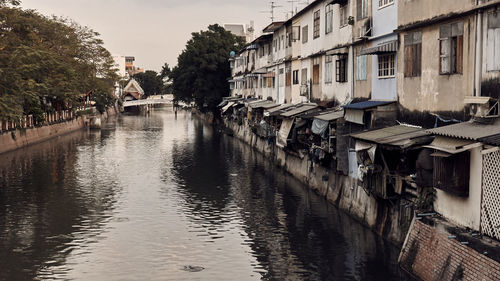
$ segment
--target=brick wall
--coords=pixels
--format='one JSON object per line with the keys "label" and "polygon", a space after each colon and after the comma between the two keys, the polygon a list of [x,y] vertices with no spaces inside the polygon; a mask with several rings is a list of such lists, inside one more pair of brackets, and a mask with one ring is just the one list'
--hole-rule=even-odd
{"label": "brick wall", "polygon": [[449,239],[449,233],[437,229],[418,220],[414,220],[400,255],[399,262],[402,268],[423,280],[464,280],[468,281],[493,280],[500,280],[500,264],[496,261],[478,252],[454,239]]}

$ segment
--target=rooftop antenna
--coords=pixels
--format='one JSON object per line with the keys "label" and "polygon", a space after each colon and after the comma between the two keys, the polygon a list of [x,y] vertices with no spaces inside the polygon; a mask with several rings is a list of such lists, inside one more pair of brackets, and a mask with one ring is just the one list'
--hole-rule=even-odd
{"label": "rooftop antenna", "polygon": [[282,7],[282,6],[275,5],[276,3],[275,1],[271,1],[269,2],[270,6],[270,10],[266,11],[261,11],[261,13],[269,13],[272,15],[270,16],[271,22],[274,22],[275,17],[274,14],[275,11],[273,11],[277,8]]}
{"label": "rooftop antenna", "polygon": [[291,17],[293,17],[295,11],[295,13],[297,13],[296,9],[294,12],[294,4],[297,3],[301,3],[300,0],[288,0],[287,2],[291,3]]}

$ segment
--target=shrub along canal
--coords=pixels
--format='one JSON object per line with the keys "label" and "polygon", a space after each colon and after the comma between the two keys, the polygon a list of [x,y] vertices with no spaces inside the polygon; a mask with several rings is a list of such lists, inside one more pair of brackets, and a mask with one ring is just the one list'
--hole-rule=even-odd
{"label": "shrub along canal", "polygon": [[396,262],[400,250],[353,220],[246,145],[235,139],[219,134],[188,112],[180,112],[177,116],[165,109],[153,112],[150,116],[121,116],[115,121],[107,123],[101,131],[77,132],[0,156],[0,280],[56,279],[67,280],[380,280],[403,280]]}

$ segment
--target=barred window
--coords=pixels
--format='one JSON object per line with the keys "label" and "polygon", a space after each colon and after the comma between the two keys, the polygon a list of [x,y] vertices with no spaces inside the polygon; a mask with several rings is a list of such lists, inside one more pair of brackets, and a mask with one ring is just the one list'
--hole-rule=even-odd
{"label": "barred window", "polygon": [[385,55],[378,55],[378,78],[390,78],[395,76],[395,54],[389,54]]}

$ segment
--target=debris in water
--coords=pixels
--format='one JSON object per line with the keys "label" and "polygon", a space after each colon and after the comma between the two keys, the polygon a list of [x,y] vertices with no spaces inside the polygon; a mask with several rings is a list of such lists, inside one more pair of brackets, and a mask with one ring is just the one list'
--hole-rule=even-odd
{"label": "debris in water", "polygon": [[199,266],[195,266],[187,265],[189,266],[184,266],[183,269],[184,271],[193,272],[199,272],[205,269],[204,267]]}

